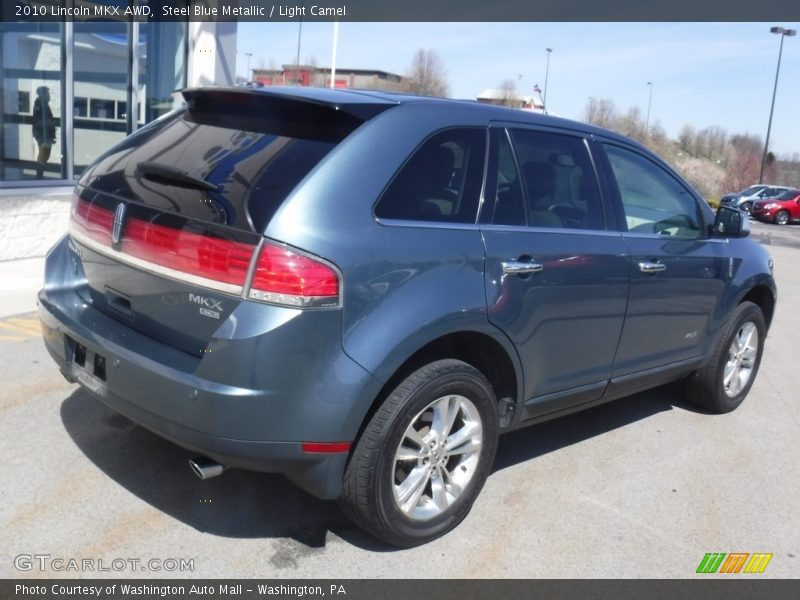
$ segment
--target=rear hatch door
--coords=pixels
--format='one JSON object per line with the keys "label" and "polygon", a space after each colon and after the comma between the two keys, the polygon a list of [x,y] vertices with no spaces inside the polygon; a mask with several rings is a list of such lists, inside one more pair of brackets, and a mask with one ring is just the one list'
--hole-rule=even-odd
{"label": "rear hatch door", "polygon": [[235,89],[200,89],[183,91],[187,106],[146,126],[99,158],[80,179],[75,191],[69,241],[89,284],[82,291],[85,300],[104,313],[149,336],[200,357],[213,333],[241,301],[252,261],[266,225],[283,201],[329,152],[369,117],[391,106],[392,102],[355,94],[352,103],[343,103],[340,96],[313,90],[302,95]]}

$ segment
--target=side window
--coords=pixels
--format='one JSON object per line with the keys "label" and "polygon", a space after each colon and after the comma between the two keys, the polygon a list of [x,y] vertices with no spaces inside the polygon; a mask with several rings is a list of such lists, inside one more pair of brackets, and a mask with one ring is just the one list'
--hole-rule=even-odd
{"label": "side window", "polygon": [[505,131],[498,130],[493,132],[499,140],[490,158],[489,173],[485,195],[485,207],[484,212],[489,216],[482,216],[482,221],[494,224],[505,225],[523,226],[527,225],[527,216],[524,206],[521,182],[513,153]]}
{"label": "side window", "polygon": [[596,179],[586,147],[581,138],[561,134],[520,129],[512,131],[512,137],[521,174],[523,203],[530,226],[584,229],[604,229],[603,207]]}
{"label": "side window", "polygon": [[485,162],[486,130],[481,128],[447,129],[434,135],[420,146],[397,174],[379,201],[375,209],[378,218],[460,223],[475,223]]}
{"label": "side window", "polygon": [[688,238],[698,238],[702,231],[696,201],[683,186],[659,166],[638,154],[616,146],[604,144],[605,149],[620,193],[628,231]]}

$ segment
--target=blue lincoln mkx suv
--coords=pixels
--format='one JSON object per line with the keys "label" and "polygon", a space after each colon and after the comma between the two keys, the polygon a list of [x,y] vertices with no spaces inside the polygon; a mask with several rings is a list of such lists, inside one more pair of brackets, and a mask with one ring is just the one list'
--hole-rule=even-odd
{"label": "blue lincoln mkx suv", "polygon": [[746,215],[726,207],[715,214],[667,165],[637,143],[610,132],[571,121],[475,103],[368,92],[309,89],[212,89],[184,90],[185,106],[151,123],[107,152],[85,171],[75,188],[69,233],[49,252],[39,310],[47,348],[65,376],[129,419],[199,455],[190,465],[204,479],[231,467],[281,473],[318,498],[339,499],[344,511],[365,529],[394,546],[414,546],[446,533],[464,519],[491,470],[499,433],[583,409],[671,381],[683,379],[688,398],[710,411],[727,412],[739,406],[754,382],[777,296],[769,256],[748,234]]}

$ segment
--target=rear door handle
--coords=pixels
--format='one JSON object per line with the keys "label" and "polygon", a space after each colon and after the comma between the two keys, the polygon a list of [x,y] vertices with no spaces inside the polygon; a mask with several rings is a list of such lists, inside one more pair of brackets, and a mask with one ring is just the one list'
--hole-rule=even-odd
{"label": "rear door handle", "polygon": [[639,268],[641,272],[648,273],[656,273],[661,272],[666,270],[666,265],[661,263],[655,262],[639,262]]}
{"label": "rear door handle", "polygon": [[517,261],[517,260],[502,262],[502,269],[504,274],[513,275],[536,273],[543,271],[543,265],[537,263]]}

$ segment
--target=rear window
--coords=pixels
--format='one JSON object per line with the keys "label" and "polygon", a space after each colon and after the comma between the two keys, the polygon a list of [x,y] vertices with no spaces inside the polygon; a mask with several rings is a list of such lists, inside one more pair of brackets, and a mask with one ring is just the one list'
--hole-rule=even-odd
{"label": "rear window", "polygon": [[190,97],[188,106],[157,121],[128,138],[101,157],[81,179],[80,183],[118,198],[136,201],[156,209],[180,214],[187,217],[263,233],[273,214],[297,185],[334,147],[361,124],[362,120],[330,106],[256,94],[210,94]]}

